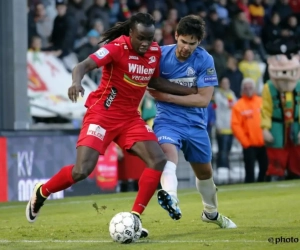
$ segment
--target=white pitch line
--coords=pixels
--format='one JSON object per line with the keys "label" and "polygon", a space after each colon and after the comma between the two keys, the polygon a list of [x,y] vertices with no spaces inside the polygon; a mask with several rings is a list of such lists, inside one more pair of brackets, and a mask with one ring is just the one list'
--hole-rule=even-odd
{"label": "white pitch line", "polygon": [[[249,186],[239,187],[238,185],[235,187],[221,189],[224,187],[219,188],[218,192],[225,192],[242,191],[261,190],[265,190],[275,188],[287,188],[296,186],[300,186],[300,181],[299,184],[293,183],[283,184],[277,184],[279,183],[272,185],[272,184],[260,186],[253,186],[250,184]],[[47,206],[68,205],[66,204],[78,204],[95,202],[95,200],[84,200],[80,201],[67,201],[55,203],[47,203]],[[135,197],[135,195],[131,196],[122,197],[110,198],[106,198],[104,195],[102,199],[100,200],[104,202],[107,201],[114,201],[129,200],[133,200]],[[23,204],[17,204],[19,205],[14,205],[0,206],[0,210],[3,209],[8,209],[22,207],[25,205]],[[192,191],[187,192],[183,192],[178,195],[183,196],[194,194],[198,194],[197,191]]]}
{"label": "white pitch line", "polygon": [[[181,243],[268,243],[268,241],[250,240],[181,240],[183,241],[177,240],[161,240],[163,241],[157,240],[143,240],[136,243],[146,243],[170,243],[174,244]],[[76,243],[113,243],[113,241],[111,240],[5,240],[1,240],[0,238],[0,244],[7,243],[5,244],[12,243],[71,243],[69,244]]]}

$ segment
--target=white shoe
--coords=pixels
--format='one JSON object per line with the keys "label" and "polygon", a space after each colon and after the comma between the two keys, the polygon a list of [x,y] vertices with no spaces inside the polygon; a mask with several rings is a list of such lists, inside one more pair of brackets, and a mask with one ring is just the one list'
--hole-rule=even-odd
{"label": "white shoe", "polygon": [[219,213],[217,219],[213,220],[209,219],[203,211],[201,218],[203,222],[212,223],[216,224],[221,228],[226,228],[228,229],[237,228],[236,224],[231,220],[225,216]]}
{"label": "white shoe", "polygon": [[40,188],[42,185],[42,183],[39,183],[35,185],[31,198],[28,203],[26,207],[26,211],[25,212],[27,220],[31,223],[35,222],[36,219],[40,211],[40,209],[44,204],[44,200],[45,202],[46,198],[42,197],[40,193],[37,192],[40,192]]}

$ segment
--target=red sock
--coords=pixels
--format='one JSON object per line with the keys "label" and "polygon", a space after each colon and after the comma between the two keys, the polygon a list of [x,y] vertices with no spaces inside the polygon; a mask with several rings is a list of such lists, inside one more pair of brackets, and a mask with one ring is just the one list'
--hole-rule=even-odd
{"label": "red sock", "polygon": [[154,169],[146,168],[143,172],[140,178],[139,183],[139,190],[133,206],[132,208],[132,212],[140,214],[142,214],[152,197],[156,190],[160,181],[160,178],[163,172],[155,170]]}
{"label": "red sock", "polygon": [[47,197],[52,193],[58,192],[59,191],[64,190],[73,185],[75,182],[72,177],[72,170],[74,166],[75,165],[70,165],[64,167],[47,182],[41,186],[41,192],[42,196]]}

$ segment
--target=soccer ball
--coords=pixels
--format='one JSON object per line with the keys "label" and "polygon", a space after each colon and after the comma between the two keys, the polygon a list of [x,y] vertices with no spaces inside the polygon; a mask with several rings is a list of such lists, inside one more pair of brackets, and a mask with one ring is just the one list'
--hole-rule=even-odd
{"label": "soccer ball", "polygon": [[109,226],[109,232],[112,239],[116,242],[123,244],[128,244],[136,241],[140,238],[142,231],[142,225],[140,220],[135,216],[131,213],[127,212],[121,212],[117,214],[111,219]]}

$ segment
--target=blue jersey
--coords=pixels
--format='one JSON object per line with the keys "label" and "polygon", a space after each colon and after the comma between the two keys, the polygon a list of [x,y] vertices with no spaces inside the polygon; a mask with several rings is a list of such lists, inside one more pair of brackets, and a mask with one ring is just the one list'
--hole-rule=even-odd
{"label": "blue jersey", "polygon": [[[199,88],[218,85],[218,82],[213,59],[211,55],[204,49],[200,47],[197,47],[190,57],[185,62],[180,62],[177,58],[175,53],[177,46],[175,45],[161,46],[162,54],[160,65],[160,76],[176,84],[191,87],[196,86]],[[157,108],[157,112],[155,120],[155,124],[160,123],[168,123],[172,122],[191,125],[198,125],[205,129],[207,125],[207,108],[191,107],[187,107],[175,104],[164,102],[157,102],[156,106]]]}

